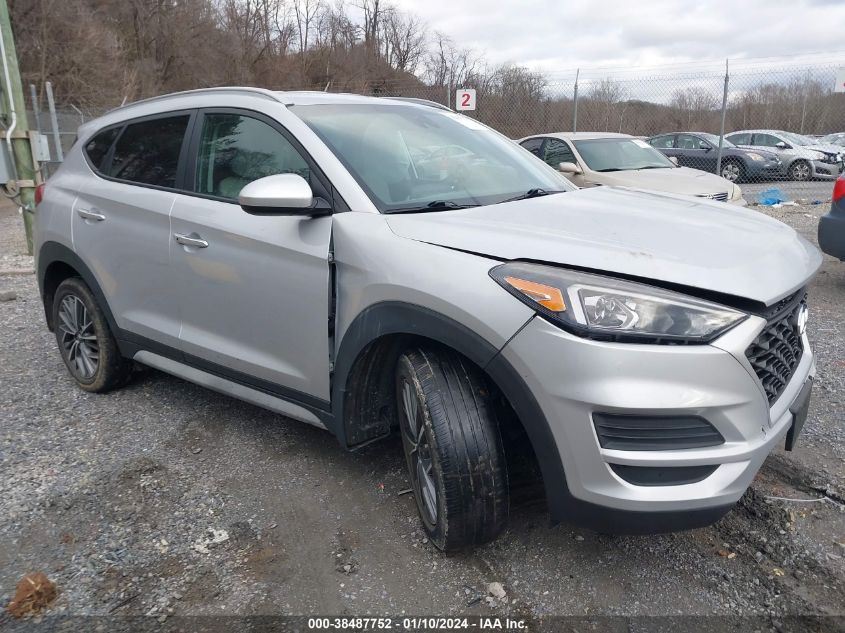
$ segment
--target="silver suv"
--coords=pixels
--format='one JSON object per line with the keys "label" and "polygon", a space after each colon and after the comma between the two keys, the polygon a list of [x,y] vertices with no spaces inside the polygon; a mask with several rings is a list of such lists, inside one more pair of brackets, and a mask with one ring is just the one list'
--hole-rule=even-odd
{"label": "silver suv", "polygon": [[124,384],[138,362],[328,430],[350,450],[399,431],[422,523],[437,547],[450,550],[488,541],[504,527],[509,511],[509,477],[532,457],[513,450],[522,443],[534,448],[553,521],[573,521],[610,532],[656,532],[699,526],[717,520],[738,500],[771,450],[785,441],[791,449],[806,417],[815,362],[806,337],[806,287],[822,261],[818,250],[784,224],[736,206],[674,194],[641,193],[610,187],[578,190],[532,154],[477,121],[433,105],[367,97],[230,88],[179,93],[128,105],[84,125],[66,161],[37,196],[37,274],[48,323],[71,375],[82,389],[100,393]]}

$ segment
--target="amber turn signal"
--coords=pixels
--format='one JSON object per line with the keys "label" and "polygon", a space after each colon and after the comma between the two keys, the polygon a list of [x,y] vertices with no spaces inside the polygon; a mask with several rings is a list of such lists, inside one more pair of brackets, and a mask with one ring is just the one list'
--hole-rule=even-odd
{"label": "amber turn signal", "polygon": [[528,297],[544,307],[554,312],[561,312],[565,311],[565,303],[560,289],[555,287],[542,284],[515,277],[505,277],[505,281]]}

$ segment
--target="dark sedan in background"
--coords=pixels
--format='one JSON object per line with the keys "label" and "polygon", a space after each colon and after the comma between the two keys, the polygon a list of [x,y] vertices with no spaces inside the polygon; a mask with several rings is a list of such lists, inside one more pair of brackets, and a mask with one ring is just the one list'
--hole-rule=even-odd
{"label": "dark sedan in background", "polygon": [[831,211],[820,218],[818,230],[818,239],[819,245],[824,252],[841,260],[845,261],[845,172],[835,182],[832,198]]}
{"label": "dark sedan in background", "polygon": [[[717,164],[719,136],[707,133],[685,132],[662,134],[650,138],[646,141],[667,156],[676,158],[680,165],[709,172],[715,173]],[[720,176],[732,182],[762,180],[768,180],[778,175],[782,168],[781,160],[774,153],[761,150],[740,148],[726,139],[723,142]]]}

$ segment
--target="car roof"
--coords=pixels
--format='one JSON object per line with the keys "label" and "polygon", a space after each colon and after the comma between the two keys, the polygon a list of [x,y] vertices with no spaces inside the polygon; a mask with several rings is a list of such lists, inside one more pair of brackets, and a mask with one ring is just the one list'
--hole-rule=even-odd
{"label": "car roof", "polygon": [[554,132],[550,133],[536,134],[528,136],[519,140],[525,140],[529,138],[542,137],[550,137],[563,139],[578,140],[612,138],[638,138],[627,134],[608,132]]}
{"label": "car roof", "polygon": [[786,133],[793,134],[784,130],[770,129],[747,129],[743,130],[739,130],[732,132],[726,133],[726,136],[738,134],[743,133],[754,133],[777,134],[782,134]]}
{"label": "car roof", "polygon": [[274,91],[255,87],[234,86],[226,87],[205,88],[178,92],[148,98],[122,105],[95,119],[85,122],[79,129],[80,137],[91,131],[128,120],[158,113],[171,102],[179,109],[211,107],[218,105],[214,97],[224,96],[266,100],[287,106],[330,104],[354,105],[358,104],[383,105],[399,107],[436,107],[447,110],[445,106],[420,99],[397,99],[340,93],[332,93],[316,91]]}

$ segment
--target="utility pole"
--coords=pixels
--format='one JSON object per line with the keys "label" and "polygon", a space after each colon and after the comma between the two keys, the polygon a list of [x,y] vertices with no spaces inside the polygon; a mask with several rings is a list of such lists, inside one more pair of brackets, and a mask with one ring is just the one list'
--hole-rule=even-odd
{"label": "utility pole", "polygon": [[721,169],[723,149],[723,145],[725,130],[725,125],[729,87],[729,60],[726,59],[723,95],[721,114],[721,119],[719,141],[717,155],[716,174],[721,176]]}
{"label": "utility pole", "polygon": [[25,100],[16,53],[7,0],[0,0],[0,56],[2,56],[2,71],[0,78],[2,108],[5,130],[0,130],[0,140],[7,149],[11,143],[11,154],[13,178],[17,181],[6,188],[12,193],[17,192],[16,200],[23,210],[23,217],[28,253],[33,254],[32,221],[35,205],[36,170],[34,164],[30,142]]}

